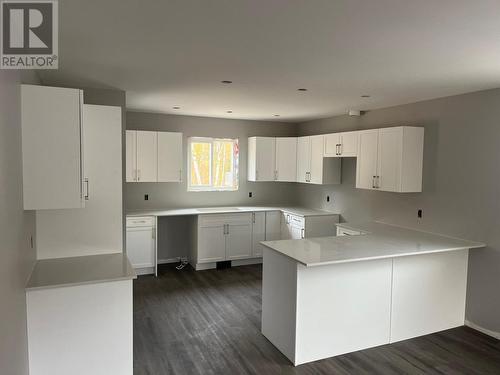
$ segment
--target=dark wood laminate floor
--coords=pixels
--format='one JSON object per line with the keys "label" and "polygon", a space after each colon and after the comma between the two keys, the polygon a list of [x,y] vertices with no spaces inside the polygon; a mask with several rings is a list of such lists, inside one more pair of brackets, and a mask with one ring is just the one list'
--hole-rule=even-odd
{"label": "dark wood laminate floor", "polygon": [[147,276],[140,277],[134,283],[134,375],[153,374],[260,374],[385,374],[500,374],[500,342],[466,327],[454,329],[390,345],[374,348],[294,367],[260,332],[261,302],[261,266],[253,265],[222,270],[196,271],[190,269],[179,271],[172,267],[163,268],[158,278]]}

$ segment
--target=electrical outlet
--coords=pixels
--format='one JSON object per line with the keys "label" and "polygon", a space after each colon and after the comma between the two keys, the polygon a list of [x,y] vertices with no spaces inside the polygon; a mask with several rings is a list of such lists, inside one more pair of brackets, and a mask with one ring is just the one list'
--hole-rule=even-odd
{"label": "electrical outlet", "polygon": [[421,219],[423,215],[423,211],[422,209],[418,209],[417,213],[417,217],[420,219]]}
{"label": "electrical outlet", "polygon": [[252,198],[253,194],[254,193],[250,192],[248,194],[249,198]]}
{"label": "electrical outlet", "polygon": [[144,196],[144,200],[147,200],[145,201],[149,200],[149,194],[145,194]]}
{"label": "electrical outlet", "polygon": [[329,202],[330,202],[330,197],[328,194],[326,197],[326,201]]}

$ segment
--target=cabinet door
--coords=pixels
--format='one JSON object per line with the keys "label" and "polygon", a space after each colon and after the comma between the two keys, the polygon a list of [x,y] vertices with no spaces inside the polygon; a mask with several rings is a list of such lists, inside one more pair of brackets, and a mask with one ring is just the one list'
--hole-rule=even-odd
{"label": "cabinet door", "polygon": [[283,137],[279,138],[276,138],[276,180],[286,182],[296,182],[297,176],[297,138],[293,137]]}
{"label": "cabinet door", "polygon": [[302,182],[304,183],[309,181],[310,173],[310,169],[311,163],[310,165],[311,155],[311,137],[299,137],[297,141],[297,182]]}
{"label": "cabinet door", "polygon": [[155,261],[155,246],[154,231],[152,227],[140,227],[136,228],[127,228],[127,256],[134,268],[139,268],[154,267]]}
{"label": "cabinet door", "polygon": [[341,133],[340,140],[339,152],[342,157],[356,157],[358,154],[358,150],[359,132],[344,132],[346,133]]}
{"label": "cabinet door", "polygon": [[389,191],[395,192],[400,191],[401,183],[402,144],[403,136],[403,129],[400,127],[396,128],[387,128],[379,130],[378,143],[378,161],[376,185],[378,190]]}
{"label": "cabinet door", "polygon": [[304,234],[304,227],[302,227],[295,225],[292,224],[291,227],[291,239],[302,239],[305,237]]}
{"label": "cabinet door", "polygon": [[182,133],[166,132],[157,132],[158,142],[158,182],[182,182],[182,162],[183,158],[182,151]]}
{"label": "cabinet door", "polygon": [[227,224],[226,245],[226,260],[233,260],[249,258],[252,256],[252,226],[251,222],[246,224]]}
{"label": "cabinet door", "polygon": [[137,152],[136,143],[137,139],[136,135],[137,135],[135,130],[127,130],[126,133],[126,182],[137,182]]}
{"label": "cabinet door", "polygon": [[24,210],[80,208],[84,207],[83,177],[83,124],[81,119],[83,102],[82,90],[29,85],[21,85],[22,152],[23,172],[23,192]]}
{"label": "cabinet door", "polygon": [[257,137],[256,144],[256,181],[275,181],[275,138],[271,137]]}
{"label": "cabinet door", "polygon": [[377,174],[377,165],[378,143],[378,130],[368,130],[360,132],[359,137],[359,148],[357,162],[357,166],[356,187],[366,189],[374,189],[375,177]]}
{"label": "cabinet door", "polygon": [[323,183],[323,165],[324,143],[324,135],[319,135],[317,136],[311,136],[310,139],[310,174],[309,181],[310,183],[321,184]]}
{"label": "cabinet door", "polygon": [[226,236],[224,233],[226,225],[219,225],[198,227],[198,256],[197,263],[202,263],[222,261],[225,260],[226,252]]}
{"label": "cabinet door", "polygon": [[145,131],[137,131],[137,182],[157,182],[157,132]]}
{"label": "cabinet door", "polygon": [[261,241],[265,241],[266,237],[266,212],[255,212],[252,216],[253,227],[252,234],[252,257],[262,257],[262,246],[260,243]]}
{"label": "cabinet door", "polygon": [[282,213],[279,211],[272,211],[270,212],[266,212],[265,217],[265,241],[281,240],[281,221]]}
{"label": "cabinet door", "polygon": [[286,213],[282,213],[281,222],[281,239],[285,240],[290,239],[292,238],[291,219],[291,215]]}
{"label": "cabinet door", "polygon": [[339,145],[341,144],[340,133],[335,133],[333,134],[329,134],[325,135],[324,154],[325,157],[339,157]]}

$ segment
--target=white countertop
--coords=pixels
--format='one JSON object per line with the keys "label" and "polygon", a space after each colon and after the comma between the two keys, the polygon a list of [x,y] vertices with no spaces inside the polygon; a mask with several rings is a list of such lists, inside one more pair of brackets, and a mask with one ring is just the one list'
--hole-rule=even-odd
{"label": "white countertop", "polygon": [[26,287],[26,290],[42,289],[59,287],[80,285],[114,281],[135,279],[137,276],[125,254],[119,253],[114,254],[108,254],[52,259],[38,260],[36,263]]}
{"label": "white countertop", "polygon": [[197,208],[175,209],[142,210],[127,210],[127,216],[176,216],[195,215],[212,214],[233,213],[254,212],[277,211],[281,211],[296,215],[305,217],[308,216],[324,216],[337,215],[336,213],[324,210],[299,207],[285,207],[263,206],[233,206],[229,207],[203,207]]}
{"label": "white countertop", "polygon": [[344,223],[336,225],[349,229],[365,232],[365,234],[353,236],[323,237],[298,240],[267,241],[261,243],[268,248],[274,250],[306,266],[314,266],[379,259],[451,251],[485,247],[485,244],[441,235],[418,231],[376,222],[371,223],[355,224]]}

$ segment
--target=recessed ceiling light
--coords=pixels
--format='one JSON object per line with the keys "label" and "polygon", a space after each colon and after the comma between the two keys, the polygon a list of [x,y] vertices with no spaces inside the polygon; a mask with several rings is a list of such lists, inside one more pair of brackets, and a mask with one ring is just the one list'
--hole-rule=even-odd
{"label": "recessed ceiling light", "polygon": [[174,106],[173,109],[177,109],[176,110],[181,108],[178,106]]}
{"label": "recessed ceiling light", "polygon": [[308,91],[308,89],[304,88],[300,88],[296,90],[300,91]]}
{"label": "recessed ceiling light", "polygon": [[372,96],[368,95],[361,95],[361,98],[369,98]]}
{"label": "recessed ceiling light", "polygon": [[225,112],[229,113],[233,113],[233,111],[231,110],[229,110]]}
{"label": "recessed ceiling light", "polygon": [[234,82],[229,80],[228,80],[224,80],[220,82],[224,84],[230,84]]}
{"label": "recessed ceiling light", "polygon": [[280,115],[278,114],[274,114],[274,117],[280,117]]}

